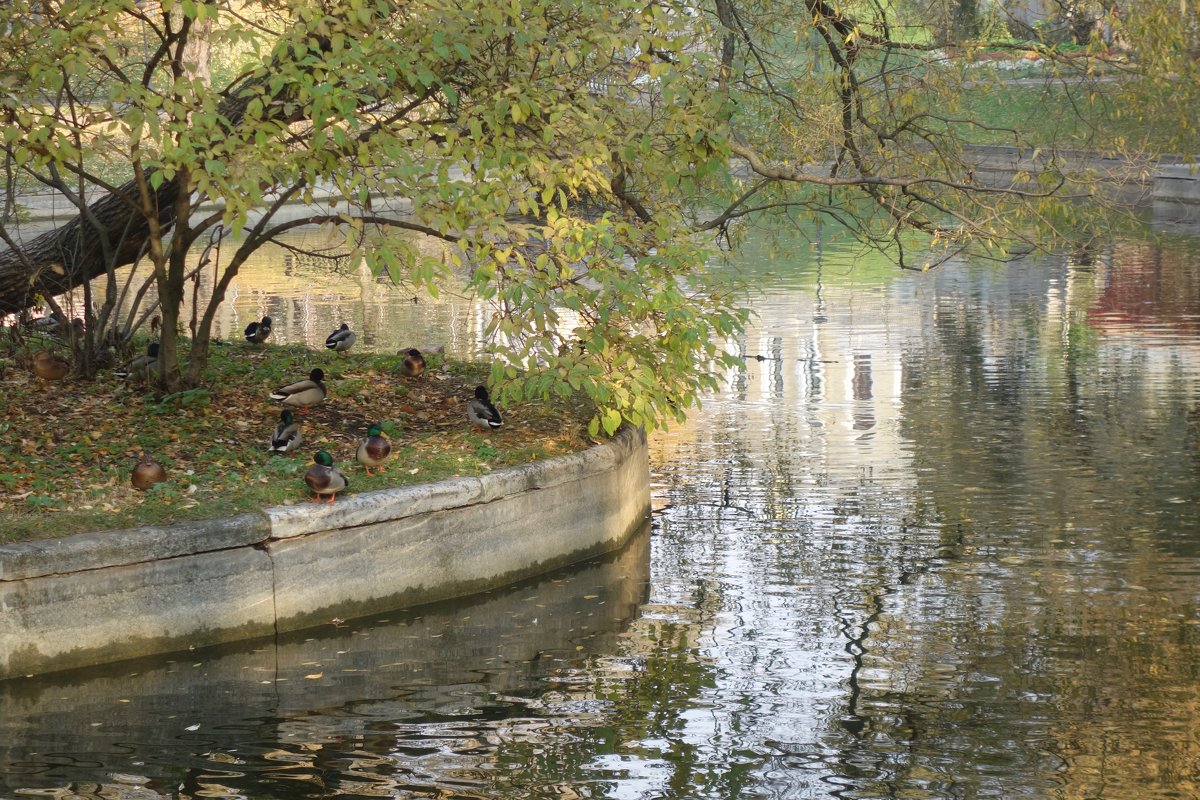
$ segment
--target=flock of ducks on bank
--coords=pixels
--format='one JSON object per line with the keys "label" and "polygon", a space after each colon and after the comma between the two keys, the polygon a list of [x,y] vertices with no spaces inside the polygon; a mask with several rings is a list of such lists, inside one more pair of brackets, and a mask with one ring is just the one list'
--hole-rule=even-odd
{"label": "flock of ducks on bank", "polygon": [[[270,393],[269,398],[283,405],[279,422],[270,437],[269,452],[285,454],[296,451],[304,440],[293,410],[304,411],[325,401],[328,396],[323,369],[313,368],[307,378],[278,388]],[[320,503],[325,496],[332,505],[338,493],[349,486],[348,480],[327,451],[319,449],[314,456],[314,462],[305,473],[304,480]],[[381,424],[373,424],[357,446],[356,459],[370,476],[372,469],[380,469],[391,453],[391,443],[384,437]],[[487,389],[482,385],[477,387],[467,406],[468,422],[482,430],[495,430],[504,424],[500,413],[491,402]],[[426,359],[417,348],[407,348],[399,369],[400,374],[407,378],[419,378],[426,370]],[[356,334],[343,322],[325,341],[326,349],[344,354],[356,343]],[[265,316],[261,321],[248,325],[245,331],[247,341],[261,345],[271,333],[271,318]]]}
{"label": "flock of ducks on bank", "polygon": [[[324,402],[328,396],[323,369],[313,368],[305,379],[280,387],[270,393],[269,398],[283,405],[278,424],[270,435],[268,452],[283,454],[295,453],[303,442],[303,436],[293,411],[303,412]],[[349,480],[335,465],[330,453],[322,449],[315,453],[314,462],[304,475],[305,484],[315,493],[315,501],[333,503],[338,493],[349,486]],[[391,453],[391,443],[385,438],[380,424],[373,424],[357,445],[356,458],[369,476],[372,469],[380,469]],[[482,430],[495,430],[503,426],[502,416],[492,403],[486,386],[479,385],[467,405],[467,418],[471,425]],[[152,341],[145,351],[113,372],[118,378],[148,380],[158,368],[159,344]],[[70,373],[70,363],[58,355],[41,352],[34,357],[34,374],[47,382],[60,380]],[[144,453],[131,474],[131,483],[136,489],[144,490],[166,479],[165,469]],[[404,357],[397,371],[405,378],[419,378],[426,370],[426,360],[416,347],[401,351]],[[356,335],[344,322],[327,337],[325,347],[335,352],[345,353],[356,343]],[[263,344],[272,332],[272,320],[268,315],[244,328],[244,337],[250,344]]]}

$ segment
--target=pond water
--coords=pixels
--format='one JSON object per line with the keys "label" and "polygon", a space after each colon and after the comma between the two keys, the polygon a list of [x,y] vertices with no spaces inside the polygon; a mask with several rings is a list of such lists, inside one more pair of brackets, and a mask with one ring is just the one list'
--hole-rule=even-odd
{"label": "pond water", "polygon": [[[819,240],[777,255],[764,245],[741,264],[754,286],[757,317],[739,346],[748,359],[685,425],[651,436],[655,515],[649,529],[614,556],[486,597],[333,626],[298,637],[0,684],[0,796],[106,797],[761,798],[1180,798],[1200,796],[1200,274],[1196,241],[1155,246],[1123,242],[1009,265],[951,263],[929,274],[903,273],[853,246]],[[266,264],[235,291],[227,331],[272,310],[280,338],[317,344],[343,318],[368,332],[367,345],[386,350],[409,341],[444,341],[452,352],[472,354],[485,312],[458,298],[418,304],[373,282],[300,280],[274,295]]]}

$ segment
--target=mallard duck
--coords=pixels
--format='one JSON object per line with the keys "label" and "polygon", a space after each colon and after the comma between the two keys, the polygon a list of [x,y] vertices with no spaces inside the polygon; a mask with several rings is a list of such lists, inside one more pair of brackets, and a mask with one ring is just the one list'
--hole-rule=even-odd
{"label": "mallard duck", "polygon": [[410,378],[419,377],[425,370],[426,366],[426,362],[424,357],[418,349],[411,348],[404,352],[405,356],[399,368],[400,373],[403,377]]}
{"label": "mallard duck", "polygon": [[140,460],[131,473],[131,482],[134,488],[145,491],[155,484],[168,480],[165,472],[162,466],[150,458],[147,454],[143,453]]}
{"label": "mallard duck", "polygon": [[146,353],[139,355],[114,371],[116,377],[127,380],[132,379],[143,380],[147,379],[156,371],[159,352],[159,343],[153,342],[148,344]]}
{"label": "mallard duck", "polygon": [[316,495],[315,502],[321,502],[322,495],[329,495],[329,501],[330,505],[336,500],[336,493],[348,487],[348,479],[335,467],[331,455],[323,449],[314,454],[314,463],[307,471],[304,477],[305,483]]}
{"label": "mallard duck", "polygon": [[284,405],[299,408],[303,410],[321,403],[326,399],[327,391],[323,383],[324,373],[320,368],[315,368],[310,373],[308,379],[296,382],[276,389],[269,395],[270,399],[282,402]]}
{"label": "mallard duck", "polygon": [[33,371],[38,378],[48,381],[57,381],[66,377],[70,372],[71,366],[69,362],[60,356],[40,350],[34,357]]}
{"label": "mallard duck", "polygon": [[370,476],[372,467],[379,468],[391,453],[391,444],[382,434],[382,428],[380,424],[373,424],[369,429],[366,437],[360,440],[356,453],[356,458],[364,467],[366,472]]}
{"label": "mallard duck", "polygon": [[481,385],[474,390],[474,399],[468,402],[467,411],[468,419],[473,426],[488,430],[499,429],[503,423],[500,413],[491,402],[488,391],[485,386]]}
{"label": "mallard duck", "polygon": [[288,453],[296,450],[302,444],[302,434],[291,410],[285,409],[280,412],[280,421],[272,433],[270,439],[269,452]]}
{"label": "mallard duck", "polygon": [[245,329],[244,336],[247,341],[254,344],[262,344],[270,336],[272,329],[272,321],[270,316],[264,316],[260,322],[251,322]]}
{"label": "mallard duck", "polygon": [[346,323],[342,323],[340,327],[334,330],[327,338],[325,344],[326,347],[336,352],[344,352],[349,350],[356,342],[356,336]]}

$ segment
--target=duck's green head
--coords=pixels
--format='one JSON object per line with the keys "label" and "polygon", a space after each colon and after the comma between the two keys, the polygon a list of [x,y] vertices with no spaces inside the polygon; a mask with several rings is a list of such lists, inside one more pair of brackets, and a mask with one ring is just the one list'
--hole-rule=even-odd
{"label": "duck's green head", "polygon": [[319,450],[314,456],[314,462],[319,465],[329,467],[333,467],[334,463],[330,454],[324,450]]}
{"label": "duck's green head", "polygon": [[294,416],[291,410],[285,408],[281,413],[280,418],[281,422],[285,425],[291,425],[294,421]]}
{"label": "duck's green head", "polygon": [[381,436],[383,431],[382,425],[380,423],[372,424],[368,430],[368,436],[373,437]]}

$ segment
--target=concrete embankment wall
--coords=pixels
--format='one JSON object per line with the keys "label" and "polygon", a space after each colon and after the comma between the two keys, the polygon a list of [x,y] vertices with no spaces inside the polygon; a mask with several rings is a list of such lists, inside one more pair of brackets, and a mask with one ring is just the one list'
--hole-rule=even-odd
{"label": "concrete embankment wall", "polygon": [[[407,611],[388,612],[384,621],[371,617],[174,657],[160,656],[1,682],[0,689],[0,764],[45,764],[48,740],[59,753],[117,753],[128,741],[137,741],[142,752],[179,746],[184,727],[199,724],[198,737],[231,721],[257,719],[266,731],[274,723],[276,741],[313,742],[312,730],[345,738],[370,736],[381,720],[407,719],[413,710],[412,694],[396,687],[418,687],[428,708],[461,708],[464,687],[476,687],[495,694],[525,696],[530,687],[542,685],[548,662],[617,652],[622,634],[645,601],[650,559],[649,525],[643,525],[621,549],[580,566],[488,593]],[[19,774],[20,786],[30,789],[60,787],[66,783],[60,770]],[[131,793],[127,791],[90,791],[88,797],[154,800],[155,795]]]}
{"label": "concrete embankment wall", "polygon": [[615,549],[643,524],[649,512],[648,460],[644,433],[626,428],[607,443],[582,452],[484,475],[345,497],[332,506],[301,504],[215,521],[90,534],[0,546],[0,678],[68,668],[275,634],[384,610],[432,602],[492,589]]}
{"label": "concrete embankment wall", "polygon": [[[973,166],[973,179],[985,185],[1009,188],[1020,175],[1035,176],[1048,169],[1055,168],[1076,186],[1083,184],[1094,185],[1107,196],[1133,206],[1145,205],[1151,194],[1157,166],[1149,159],[1125,158],[1106,158],[1089,152],[982,145],[972,145],[964,148],[963,159]],[[1016,185],[1031,190],[1051,188],[1016,180]],[[1072,189],[1069,185],[1063,191],[1069,194]]]}
{"label": "concrete embankment wall", "polygon": [[1001,188],[1015,187],[1030,190],[1046,189],[1030,179],[1052,165],[1070,181],[1063,189],[1064,194],[1096,192],[1110,200],[1135,208],[1149,210],[1149,222],[1156,229],[1187,235],[1200,235],[1200,157],[1169,156],[1157,159],[1134,155],[1118,158],[1108,158],[1090,152],[974,145],[964,148],[964,159],[973,166],[973,179],[982,185]]}

